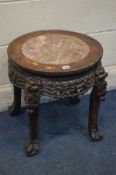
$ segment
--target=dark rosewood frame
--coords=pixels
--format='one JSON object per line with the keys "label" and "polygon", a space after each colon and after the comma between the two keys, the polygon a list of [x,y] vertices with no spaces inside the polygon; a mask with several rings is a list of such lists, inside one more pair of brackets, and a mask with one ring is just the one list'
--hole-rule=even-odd
{"label": "dark rosewood frame", "polygon": [[9,78],[12,83],[13,83],[14,89],[14,100],[13,104],[10,108],[9,106],[9,111],[12,116],[14,116],[18,114],[21,108],[21,89],[25,89],[25,96],[26,110],[29,117],[30,132],[29,141],[28,145],[25,147],[26,153],[28,156],[32,156],[38,153],[40,149],[39,146],[39,142],[38,137],[39,133],[38,129],[39,125],[39,106],[40,108],[39,101],[41,95],[45,95],[56,98],[61,99],[71,98],[71,100],[77,98],[82,95],[86,92],[89,90],[87,89],[93,88],[90,97],[89,115],[88,124],[89,135],[93,141],[98,141],[102,139],[102,135],[99,130],[98,125],[98,112],[100,100],[102,100],[104,97],[106,93],[106,84],[107,86],[105,79],[107,75],[101,63],[101,61],[99,61],[87,69],[84,69],[81,71],[74,72],[67,75],[66,74],[58,75],[57,74],[53,75],[48,74],[44,75],[38,72],[33,72],[25,69],[21,67],[15,63],[9,58]]}

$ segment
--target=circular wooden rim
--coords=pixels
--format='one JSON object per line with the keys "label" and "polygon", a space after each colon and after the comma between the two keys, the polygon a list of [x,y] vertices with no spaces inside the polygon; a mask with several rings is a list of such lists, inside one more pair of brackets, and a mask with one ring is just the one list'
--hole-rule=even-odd
{"label": "circular wooden rim", "polygon": [[[16,64],[22,67],[22,68],[27,69],[34,72],[39,72],[45,74],[68,74],[72,72],[79,72],[84,69],[86,69],[96,64],[101,58],[103,54],[103,49],[100,43],[94,39],[88,36],[87,35],[69,31],[59,30],[46,30],[42,31],[38,31],[29,33],[17,38],[10,43],[7,51],[8,53],[8,57]],[[22,44],[26,41],[32,38],[44,34],[63,34],[72,36],[77,37],[83,41],[89,46],[90,50],[87,56],[82,60],[80,60],[76,62],[68,64],[68,67],[69,65],[70,69],[62,69],[63,66],[66,66],[66,64],[54,65],[50,64],[43,64],[41,63],[33,65],[32,62],[34,62],[30,59],[25,57],[22,52],[21,49]],[[47,69],[47,67],[51,67],[51,69]]]}

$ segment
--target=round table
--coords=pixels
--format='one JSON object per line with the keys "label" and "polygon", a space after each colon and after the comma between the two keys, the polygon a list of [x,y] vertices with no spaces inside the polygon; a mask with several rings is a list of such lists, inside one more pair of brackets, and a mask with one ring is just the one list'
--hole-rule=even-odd
{"label": "round table", "polygon": [[88,128],[90,137],[93,141],[97,141],[102,139],[102,135],[98,127],[98,114],[99,102],[104,96],[106,92],[106,83],[105,79],[107,75],[102,65],[101,60],[103,53],[102,47],[100,43],[94,39],[86,35],[74,32],[58,30],[47,30],[43,31],[40,31],[29,33],[17,38],[9,44],[8,50],[9,74],[9,80],[13,83],[14,89],[14,98],[13,105],[9,109],[10,114],[13,116],[17,115],[21,109],[21,89],[24,89],[25,93],[25,98],[26,110],[29,117],[30,132],[29,141],[28,145],[25,148],[27,156],[32,156],[38,153],[40,149],[39,144],[38,134],[39,120],[39,104],[41,95],[45,95],[63,100],[69,98],[72,100],[76,98],[78,102],[79,97],[88,91],[88,89],[93,88],[91,92],[90,99],[89,111]]}

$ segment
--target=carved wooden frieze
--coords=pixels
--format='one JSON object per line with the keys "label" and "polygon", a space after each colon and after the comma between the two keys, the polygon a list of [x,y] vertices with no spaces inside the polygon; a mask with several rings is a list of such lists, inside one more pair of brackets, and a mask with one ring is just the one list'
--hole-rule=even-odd
{"label": "carved wooden frieze", "polygon": [[[28,89],[30,88],[35,89],[38,87],[39,89],[39,93],[42,95],[46,95],[57,98],[64,98],[69,97],[78,96],[82,95],[88,91],[88,89],[89,89],[94,86],[96,82],[98,83],[107,76],[107,74],[102,66],[100,62],[92,69],[90,69],[81,75],[78,75],[75,79],[75,76],[70,78],[71,77],[66,78],[66,77],[61,80],[60,78],[60,80],[52,78],[44,78],[38,75],[38,76],[32,73],[19,68],[11,61],[9,61],[9,77],[11,82],[15,85],[25,89],[25,88]],[[29,87],[27,88],[27,83]],[[36,85],[33,84],[36,82]]]}

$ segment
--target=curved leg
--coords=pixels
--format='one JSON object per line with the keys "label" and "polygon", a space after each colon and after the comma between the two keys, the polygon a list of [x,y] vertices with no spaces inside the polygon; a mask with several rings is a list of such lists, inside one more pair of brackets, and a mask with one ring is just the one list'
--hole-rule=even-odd
{"label": "curved leg", "polygon": [[102,140],[103,137],[102,136],[101,132],[99,131],[98,124],[98,112],[99,108],[100,100],[103,100],[106,93],[106,82],[103,80],[99,82],[100,83],[94,86],[90,96],[89,114],[89,119],[88,126],[89,134],[91,138],[93,141],[97,141]]}
{"label": "curved leg", "polygon": [[27,156],[33,156],[37,154],[38,154],[40,149],[39,148],[38,133],[39,118],[38,116],[39,106],[37,107],[32,107],[32,109],[28,109],[27,107],[27,114],[29,118],[29,130],[30,136],[28,144],[25,146],[25,151]]}
{"label": "curved leg", "polygon": [[39,120],[39,115],[38,117],[39,111],[39,103],[40,95],[40,91],[39,87],[34,80],[30,79],[29,79],[26,84],[25,91],[25,96],[26,108],[27,114],[29,118],[29,125],[30,129],[29,130],[30,134],[29,138],[29,142],[25,148],[26,155],[29,156],[33,156],[37,154],[38,154],[40,149],[39,148],[38,134]]}
{"label": "curved leg", "polygon": [[11,116],[15,116],[19,114],[21,109],[21,88],[18,87],[14,85],[13,87],[14,93],[14,99],[13,104],[9,107],[8,111],[9,109],[9,113]]}

